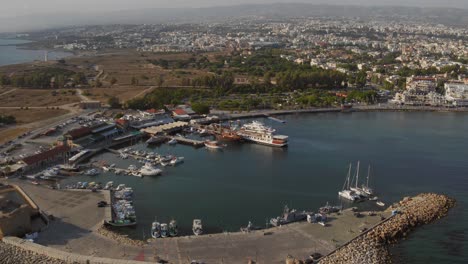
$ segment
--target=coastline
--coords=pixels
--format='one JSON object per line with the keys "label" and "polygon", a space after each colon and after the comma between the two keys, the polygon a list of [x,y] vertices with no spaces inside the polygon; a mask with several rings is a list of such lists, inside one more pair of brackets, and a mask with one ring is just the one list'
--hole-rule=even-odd
{"label": "coastline", "polygon": [[445,112],[464,113],[468,112],[468,108],[453,108],[431,107],[424,107],[402,106],[385,106],[371,105],[369,106],[359,106],[355,107],[349,111],[344,112],[341,108],[336,107],[324,108],[310,108],[306,109],[284,110],[259,110],[246,112],[236,113],[229,113],[232,111],[213,110],[212,114],[219,116],[222,121],[228,120],[239,119],[253,118],[260,117],[266,117],[270,115],[287,115],[309,113],[337,113],[341,112],[345,113],[356,112],[441,112],[441,113]]}

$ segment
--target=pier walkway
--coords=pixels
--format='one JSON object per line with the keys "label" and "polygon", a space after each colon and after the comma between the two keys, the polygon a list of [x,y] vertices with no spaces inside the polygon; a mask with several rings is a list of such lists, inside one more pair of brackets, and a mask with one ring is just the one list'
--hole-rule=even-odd
{"label": "pier walkway", "polygon": [[177,142],[181,144],[192,145],[196,147],[200,147],[204,146],[204,141],[191,139],[177,136],[167,136],[168,139],[173,139],[177,140]]}

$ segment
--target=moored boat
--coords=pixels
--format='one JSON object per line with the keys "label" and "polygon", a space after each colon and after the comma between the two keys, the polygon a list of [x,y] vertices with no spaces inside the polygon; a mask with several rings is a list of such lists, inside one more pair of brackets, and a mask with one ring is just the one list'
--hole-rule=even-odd
{"label": "moored boat", "polygon": [[199,219],[194,219],[193,222],[192,230],[194,234],[195,235],[197,236],[203,234],[203,232],[202,221]]}
{"label": "moored boat", "polygon": [[152,223],[151,232],[152,239],[153,238],[160,238],[161,236],[161,227],[160,223],[155,221],[155,222]]}
{"label": "moored boat", "polygon": [[169,228],[167,224],[166,223],[162,223],[161,226],[161,237],[164,238],[168,237],[169,235]]}
{"label": "moored boat", "polygon": [[169,233],[171,237],[175,237],[178,236],[178,229],[177,222],[175,220],[171,220],[169,224]]}
{"label": "moored boat", "polygon": [[275,130],[270,127],[265,126],[264,124],[258,121],[254,121],[246,124],[245,123],[237,133],[237,134],[244,139],[250,141],[260,144],[277,147],[286,147],[288,144],[288,136],[275,134]]}
{"label": "moored boat", "polygon": [[159,136],[155,135],[156,136],[152,136],[145,142],[148,144],[158,144],[162,143],[167,139],[163,136]]}
{"label": "moored boat", "polygon": [[207,149],[212,149],[219,150],[223,148],[224,146],[225,145],[221,144],[217,141],[210,141],[208,140],[204,142],[205,147],[209,148]]}
{"label": "moored boat", "polygon": [[140,169],[139,173],[143,176],[156,176],[161,174],[162,172],[162,170],[153,166],[152,164],[148,163],[147,163]]}

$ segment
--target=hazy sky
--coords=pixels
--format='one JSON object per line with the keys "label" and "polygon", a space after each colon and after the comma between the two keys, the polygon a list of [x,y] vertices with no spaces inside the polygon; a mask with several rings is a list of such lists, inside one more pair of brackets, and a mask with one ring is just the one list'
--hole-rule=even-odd
{"label": "hazy sky", "polygon": [[63,12],[96,12],[146,8],[156,8],[161,7],[165,8],[176,7],[203,7],[212,6],[260,3],[276,3],[280,2],[289,3],[293,2],[312,3],[342,4],[355,5],[363,4],[368,5],[398,5],[451,7],[468,8],[468,0],[269,0],[175,0],[82,0],[0,0],[0,17],[11,17],[29,14]]}

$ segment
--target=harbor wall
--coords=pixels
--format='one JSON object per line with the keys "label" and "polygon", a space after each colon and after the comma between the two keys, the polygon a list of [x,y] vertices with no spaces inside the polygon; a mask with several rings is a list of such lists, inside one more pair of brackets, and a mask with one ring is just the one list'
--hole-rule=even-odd
{"label": "harbor wall", "polygon": [[[34,243],[15,237],[4,237],[2,240],[5,244],[17,247],[23,250],[32,252],[41,256],[46,256],[50,258],[60,260],[66,263],[93,264],[144,264],[155,263],[153,262],[149,262],[129,260],[115,259],[97,257],[87,256],[71,253],[48,247],[44,246]],[[16,260],[19,261],[18,256],[16,256]]]}
{"label": "harbor wall", "polygon": [[391,263],[390,255],[387,249],[387,245],[398,242],[402,238],[407,236],[411,230],[418,226],[427,224],[448,214],[449,209],[455,205],[455,200],[443,195],[427,193],[410,198],[406,198],[386,209],[396,212],[393,216],[382,222],[367,232],[362,234],[346,244],[321,259],[320,264],[350,263],[348,264],[361,263],[377,264],[384,263]]}

